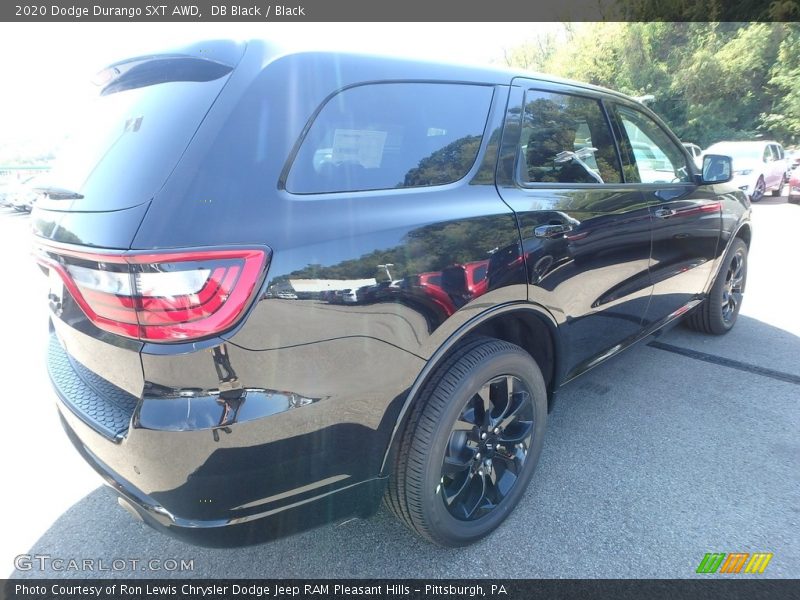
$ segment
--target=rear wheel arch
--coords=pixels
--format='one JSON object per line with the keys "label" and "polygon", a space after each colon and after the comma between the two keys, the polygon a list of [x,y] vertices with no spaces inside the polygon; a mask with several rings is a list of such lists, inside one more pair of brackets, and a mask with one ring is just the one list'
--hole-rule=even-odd
{"label": "rear wheel arch", "polygon": [[390,478],[384,500],[387,508],[412,530],[433,542],[448,547],[462,546],[482,539],[502,523],[523,496],[534,473],[542,447],[547,418],[547,390],[538,366],[525,350],[508,342],[481,336],[471,336],[468,343],[460,346],[425,385],[422,395],[425,400],[414,405],[402,437],[401,449],[393,458]]}
{"label": "rear wheel arch", "polygon": [[384,454],[381,475],[388,475],[392,457],[397,451],[406,425],[416,402],[421,400],[420,396],[425,385],[450,358],[476,339],[491,338],[509,342],[524,349],[538,365],[546,384],[550,403],[554,389],[558,383],[560,343],[556,321],[549,312],[535,304],[526,302],[505,305],[489,310],[466,323],[451,336],[428,361],[412,385],[400,410]]}

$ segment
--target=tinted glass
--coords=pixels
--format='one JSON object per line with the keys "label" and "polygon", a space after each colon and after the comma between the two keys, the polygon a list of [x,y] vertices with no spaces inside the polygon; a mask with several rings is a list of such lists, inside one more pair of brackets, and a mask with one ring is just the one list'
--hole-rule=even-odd
{"label": "tinted glass", "polygon": [[92,211],[107,211],[123,209],[151,200],[173,169],[227,80],[227,75],[214,80],[203,82],[172,82],[164,80],[156,84],[143,86],[99,97],[87,112],[88,118],[78,126],[59,155],[54,169],[48,177],[49,184],[82,194],[85,198],[76,203],[75,210]]}
{"label": "tinted glass", "polygon": [[599,103],[589,98],[530,90],[526,95],[520,146],[520,180],[524,183],[552,182],[571,183],[618,183],[622,181],[618,157],[609,126]]}
{"label": "tinted glass", "polygon": [[659,125],[645,114],[625,107],[618,107],[617,111],[627,139],[623,141],[623,159],[626,163],[625,175],[628,182],[657,183],[688,182],[690,178],[684,155],[679,148]]}
{"label": "tinted glass", "polygon": [[464,177],[474,163],[479,149],[493,93],[492,87],[471,85],[428,83],[385,83],[359,86],[342,91],[330,100],[319,113],[303,142],[291,166],[286,185],[288,191],[302,194],[432,186],[451,183]]}

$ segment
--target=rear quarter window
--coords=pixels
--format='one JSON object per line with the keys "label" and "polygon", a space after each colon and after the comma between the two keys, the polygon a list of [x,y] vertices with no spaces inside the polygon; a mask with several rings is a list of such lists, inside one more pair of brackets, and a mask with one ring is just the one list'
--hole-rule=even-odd
{"label": "rear quarter window", "polygon": [[463,178],[474,164],[480,147],[493,93],[490,86],[441,83],[383,83],[363,85],[346,89],[329,99],[318,114],[303,140],[290,168],[286,182],[287,191],[297,194],[307,194],[421,187],[448,184]]}

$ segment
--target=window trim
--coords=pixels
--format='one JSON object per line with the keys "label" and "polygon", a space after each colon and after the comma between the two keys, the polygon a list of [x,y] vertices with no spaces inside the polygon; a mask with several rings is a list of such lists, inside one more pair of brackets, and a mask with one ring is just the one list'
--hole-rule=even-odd
{"label": "window trim", "polygon": [[[499,85],[495,83],[463,80],[423,79],[378,79],[357,82],[336,89],[323,99],[307,120],[297,139],[288,154],[277,181],[277,190],[296,199],[325,197],[330,196],[338,197],[342,195],[365,194],[372,195],[390,192],[394,193],[435,189],[457,185],[470,178],[482,164],[482,158],[488,143],[487,135],[495,106],[502,94],[498,94]],[[462,177],[452,182],[427,186],[381,188],[347,191],[293,192],[286,187],[289,175],[299,152],[309,133],[321,112],[337,96],[351,89],[367,86],[386,84],[429,84],[462,85],[489,88],[492,93],[487,109],[479,147],[472,165]]]}

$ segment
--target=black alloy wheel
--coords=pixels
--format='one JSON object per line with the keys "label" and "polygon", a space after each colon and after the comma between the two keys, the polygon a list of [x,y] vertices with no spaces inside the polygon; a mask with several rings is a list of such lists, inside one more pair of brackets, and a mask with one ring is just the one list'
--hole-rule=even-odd
{"label": "black alloy wheel", "polygon": [[539,366],[525,350],[511,343],[487,337],[475,337],[464,343],[438,368],[423,387],[406,422],[394,459],[385,501],[390,510],[414,531],[433,542],[445,546],[462,546],[480,540],[501,524],[521,499],[532,477],[542,448],[547,415],[547,389]]}
{"label": "black alloy wheel", "polygon": [[735,238],[732,243],[723,261],[714,283],[706,299],[688,317],[686,322],[689,327],[700,332],[720,335],[728,332],[735,325],[741,306],[746,285],[748,248],[744,241],[740,238]]}
{"label": "black alloy wheel", "polygon": [[466,403],[451,431],[441,471],[441,481],[438,489],[449,512],[458,520],[476,520],[494,510],[512,490],[522,472],[532,440],[534,411],[531,393],[524,381],[512,375],[502,375],[487,382]]}
{"label": "black alloy wheel", "polygon": [[730,260],[725,275],[724,285],[722,287],[721,310],[722,318],[724,322],[732,327],[738,313],[744,292],[744,288],[746,271],[746,247],[742,244],[737,247]]}

